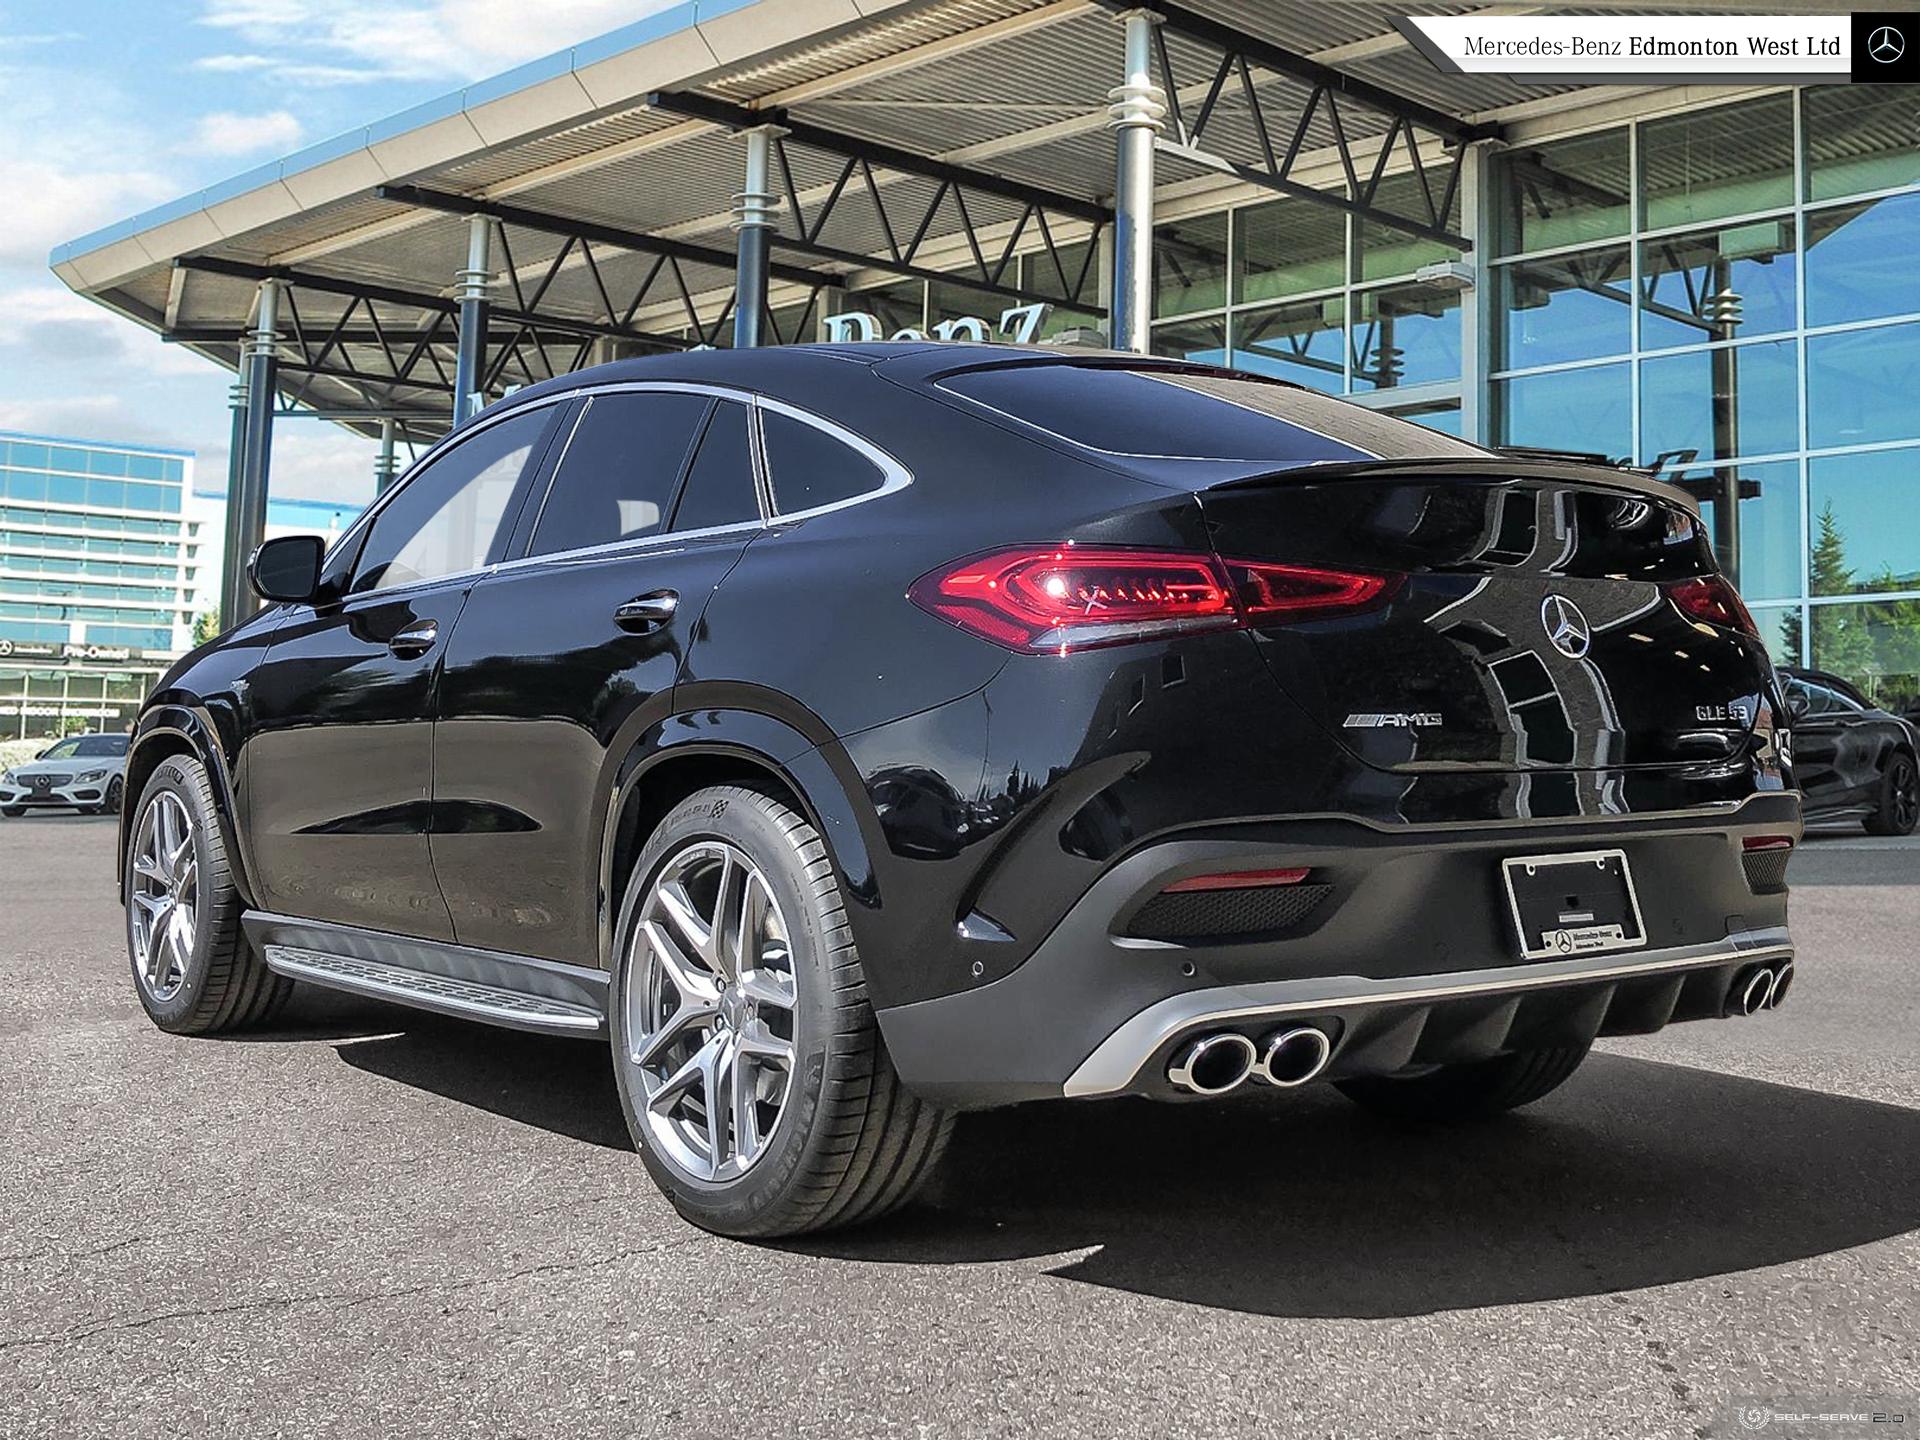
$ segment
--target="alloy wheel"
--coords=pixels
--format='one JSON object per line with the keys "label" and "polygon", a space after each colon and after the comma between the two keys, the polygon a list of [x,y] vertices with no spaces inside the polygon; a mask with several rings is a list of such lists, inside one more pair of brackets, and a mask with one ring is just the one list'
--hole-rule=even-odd
{"label": "alloy wheel", "polygon": [[130,930],[136,971],[150,998],[159,1003],[173,998],[185,982],[199,926],[200,901],[192,819],[179,795],[160,789],[142,817],[134,845],[130,888]]}
{"label": "alloy wheel", "polygon": [[1902,833],[1911,832],[1920,821],[1920,773],[1909,763],[1902,766],[1895,776],[1892,800],[1892,810],[1895,823]]}
{"label": "alloy wheel", "polygon": [[662,864],[641,904],[626,958],[626,1032],[632,1040],[622,1059],[636,1077],[643,1126],[653,1151],[676,1170],[696,1181],[719,1184],[739,1178],[763,1156],[787,1108],[793,1080],[797,988],[788,925],[762,871],[737,847],[719,840],[699,840],[676,851]]}

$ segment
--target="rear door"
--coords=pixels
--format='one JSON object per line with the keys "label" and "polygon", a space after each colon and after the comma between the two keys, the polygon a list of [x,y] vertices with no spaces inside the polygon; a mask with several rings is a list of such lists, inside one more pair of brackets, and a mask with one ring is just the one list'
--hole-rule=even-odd
{"label": "rear door", "polygon": [[428,841],[433,711],[445,647],[475,576],[502,554],[527,482],[539,465],[557,409],[547,406],[518,411],[475,430],[410,477],[373,516],[340,601],[294,608],[249,679],[256,731],[243,752],[242,799],[247,809],[264,909],[428,939],[451,939],[450,921],[431,868]]}
{"label": "rear door", "polygon": [[435,741],[433,859],[460,944],[591,966],[598,961],[599,865],[617,762],[648,727],[666,718],[683,655],[709,597],[762,525],[748,402],[737,396],[696,387],[649,386],[595,392],[577,414],[544,497],[526,507],[513,559],[475,586],[450,643]]}

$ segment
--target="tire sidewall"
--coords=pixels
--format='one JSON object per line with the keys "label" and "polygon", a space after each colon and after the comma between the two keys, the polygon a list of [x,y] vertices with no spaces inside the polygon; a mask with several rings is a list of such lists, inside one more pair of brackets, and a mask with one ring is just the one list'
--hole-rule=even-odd
{"label": "tire sidewall", "polygon": [[1897,802],[1902,788],[1911,788],[1920,782],[1914,761],[1904,754],[1895,754],[1883,775],[1878,807],[1868,828],[1874,833],[1892,836],[1911,834],[1916,827],[1912,825],[1902,825],[1897,819]]}
{"label": "tire sidewall", "polygon": [[172,757],[161,763],[143,791],[131,824],[122,876],[123,894],[130,897],[139,835],[150,808],[161,793],[171,793],[180,798],[193,822],[192,844],[196,868],[199,910],[194,943],[180,988],[168,998],[156,999],[149,989],[138,960],[134,932],[134,905],[129,897],[125,904],[128,959],[137,996],[153,1022],[164,1031],[189,1027],[210,977],[212,950],[223,927],[224,911],[234,900],[217,878],[225,875],[223,848],[204,774],[197,762],[185,757]]}
{"label": "tire sidewall", "polygon": [[[827,932],[827,903],[814,896],[795,842],[767,810],[757,793],[731,788],[703,791],[677,806],[656,830],[638,857],[619,917],[609,995],[609,1024],[620,1100],[631,1135],[653,1179],[683,1214],[709,1227],[732,1233],[753,1232],[763,1216],[789,1201],[793,1182],[823,1141],[820,1132],[834,1045],[832,955],[837,942]],[[690,844],[703,840],[728,842],[747,854],[764,876],[787,925],[796,990],[794,1071],[787,1100],[768,1150],[739,1178],[714,1184],[686,1175],[653,1151],[642,1120],[643,1102],[627,1059],[633,1040],[628,1023],[628,991],[643,964],[632,948],[641,906],[666,861]]]}

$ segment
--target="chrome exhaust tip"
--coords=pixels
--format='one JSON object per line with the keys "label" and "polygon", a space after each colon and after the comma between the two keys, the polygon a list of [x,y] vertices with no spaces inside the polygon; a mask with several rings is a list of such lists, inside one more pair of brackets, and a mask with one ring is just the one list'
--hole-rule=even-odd
{"label": "chrome exhaust tip", "polygon": [[1291,1088],[1305,1084],[1318,1077],[1330,1061],[1333,1046],[1327,1034],[1319,1028],[1305,1026],[1275,1032],[1263,1042],[1259,1062],[1254,1071],[1254,1078],[1264,1084],[1280,1088]]}
{"label": "chrome exhaust tip", "polygon": [[1194,1095],[1217,1096],[1235,1089],[1253,1073],[1258,1056],[1253,1040],[1237,1033],[1221,1032],[1202,1037],[1189,1043],[1176,1054],[1167,1071],[1168,1080],[1177,1088]]}
{"label": "chrome exhaust tip", "polygon": [[1794,977],[1795,965],[1790,959],[1782,965],[1774,975],[1765,1002],[1765,1008],[1770,1010],[1779,1007],[1786,999]]}
{"label": "chrome exhaust tip", "polygon": [[1743,1016],[1751,1016],[1767,1005],[1775,984],[1775,974],[1769,967],[1761,966],[1744,972],[1736,978],[1729,1000],[1729,1008],[1732,1013]]}

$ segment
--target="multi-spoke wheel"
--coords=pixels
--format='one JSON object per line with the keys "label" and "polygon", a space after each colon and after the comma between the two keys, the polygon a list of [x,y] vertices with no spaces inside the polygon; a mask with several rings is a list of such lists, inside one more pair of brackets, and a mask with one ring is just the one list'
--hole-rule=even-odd
{"label": "multi-spoke wheel", "polygon": [[933,1169],[950,1133],[951,1118],[902,1089],[879,1037],[833,869],[817,832],[788,805],[751,789],[724,787],[698,792],[668,813],[639,855],[622,909],[610,1012],[616,1076],[630,1130],[656,1182],[688,1219],[720,1233],[762,1236],[788,1234],[873,1219],[905,1203]]}
{"label": "multi-spoke wheel", "polygon": [[209,1033],[257,1022],[275,1010],[289,992],[291,983],[271,973],[249,948],[240,926],[242,903],[235,888],[206,770],[190,756],[173,756],[160,764],[146,783],[126,833],[124,886],[130,959],[138,998],[158,1027],[178,1033]]}
{"label": "multi-spoke wheel", "polygon": [[194,951],[199,915],[198,867],[194,850],[193,823],[179,794],[161,789],[144,810],[133,844],[128,904],[132,961],[149,997],[160,1003],[173,998],[185,981]]}
{"label": "multi-spoke wheel", "polygon": [[755,1163],[776,1131],[792,1085],[796,991],[786,922],[762,872],[744,852],[725,841],[701,841],[679,850],[653,880],[629,944],[637,948],[637,981],[625,995],[635,1047],[628,1056],[645,1099],[643,1121],[656,1152],[695,1180],[714,1181],[736,1178]]}

